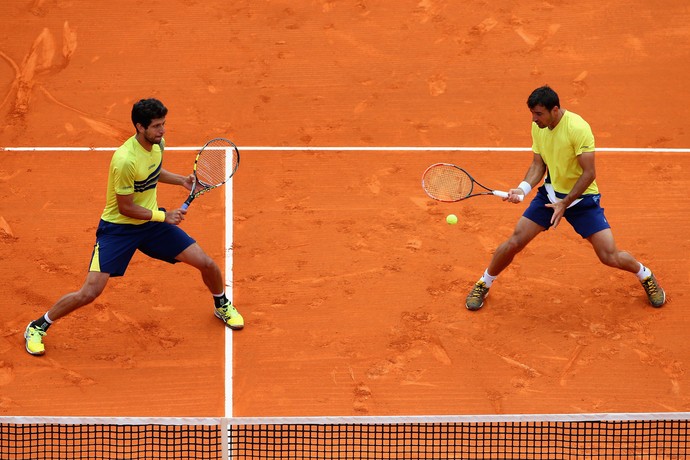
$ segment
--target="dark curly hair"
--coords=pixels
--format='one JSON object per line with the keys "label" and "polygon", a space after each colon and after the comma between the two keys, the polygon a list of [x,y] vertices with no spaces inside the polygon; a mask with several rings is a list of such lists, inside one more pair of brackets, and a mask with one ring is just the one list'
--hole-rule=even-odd
{"label": "dark curly hair", "polygon": [[133,105],[131,116],[133,124],[136,128],[137,123],[142,125],[146,130],[153,119],[162,118],[166,116],[168,109],[164,106],[162,102],[154,98],[150,98],[148,99],[141,99]]}
{"label": "dark curly hair", "polygon": [[547,85],[545,85],[534,90],[528,98],[527,103],[528,107],[532,109],[538,105],[541,105],[550,111],[556,106],[560,107],[560,102],[557,93]]}

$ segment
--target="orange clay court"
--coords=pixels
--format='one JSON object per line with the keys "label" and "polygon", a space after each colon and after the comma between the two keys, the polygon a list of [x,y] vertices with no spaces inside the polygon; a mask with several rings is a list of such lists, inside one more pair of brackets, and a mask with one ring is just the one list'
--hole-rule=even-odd
{"label": "orange clay court", "polygon": [[[109,416],[270,416],[636,412],[690,411],[690,350],[687,333],[690,312],[689,147],[687,75],[690,71],[690,11],[685,0],[620,2],[424,1],[196,2],[92,2],[88,8],[63,0],[20,0],[0,4],[0,328],[0,415]],[[198,146],[214,136],[228,136],[239,145],[243,158],[233,184],[233,241],[225,242],[224,193],[211,192],[194,203],[183,226],[220,265],[225,264],[225,245],[232,246],[233,298],[246,320],[245,330],[233,333],[231,356],[225,357],[225,330],[212,313],[210,299],[195,270],[136,255],[125,277],[112,280],[98,301],[57,322],[46,337],[46,356],[28,356],[22,336],[26,324],[83,282],[105,196],[105,182],[111,150],[78,151],[78,147],[116,147],[135,132],[128,119],[133,102],[144,97],[158,97],[169,109],[166,140],[169,147]],[[563,107],[583,116],[593,128],[597,143],[597,179],[617,243],[653,270],[669,297],[663,309],[651,308],[635,276],[600,265],[592,249],[566,223],[538,237],[498,279],[482,311],[467,312],[463,300],[488,263],[493,249],[508,236],[525,207],[486,196],[451,205],[434,202],[423,195],[419,178],[427,165],[441,160],[461,164],[486,185],[504,189],[518,185],[531,160],[527,95],[545,82],[558,91]],[[194,150],[167,151],[165,168],[181,174],[191,169]],[[160,185],[159,204],[171,209],[185,201],[184,189]],[[497,151],[349,150],[392,146],[493,148]],[[8,147],[66,147],[58,151],[13,151]],[[260,150],[261,146],[305,147],[301,150]],[[444,223],[448,213],[458,214],[458,226]],[[225,414],[226,394],[232,397],[233,414]]]}

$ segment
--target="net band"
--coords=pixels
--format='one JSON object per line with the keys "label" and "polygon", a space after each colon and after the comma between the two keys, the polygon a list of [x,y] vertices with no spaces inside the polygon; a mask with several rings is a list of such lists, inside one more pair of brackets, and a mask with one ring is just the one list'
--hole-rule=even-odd
{"label": "net band", "polygon": [[340,417],[232,418],[126,418],[0,417],[0,458],[12,460],[27,459],[188,459],[418,459],[609,458],[687,458],[690,413],[577,414],[486,416]]}

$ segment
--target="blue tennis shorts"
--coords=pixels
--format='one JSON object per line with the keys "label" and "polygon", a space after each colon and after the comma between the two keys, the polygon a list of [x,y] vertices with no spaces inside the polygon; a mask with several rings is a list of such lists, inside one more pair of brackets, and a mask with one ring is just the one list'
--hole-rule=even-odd
{"label": "blue tennis shorts", "polygon": [[89,271],[109,273],[111,277],[123,276],[135,252],[139,250],[150,257],[170,263],[176,263],[175,257],[196,241],[188,235],[180,227],[163,222],[149,222],[139,225],[111,223],[101,220],[96,233],[96,241],[92,255]]}
{"label": "blue tennis shorts", "polygon": [[[611,228],[604,214],[604,209],[600,205],[601,194],[594,194],[592,195],[583,195],[581,201],[567,209],[564,214],[564,218],[570,223],[575,230],[582,238],[586,238],[604,229]],[[541,186],[529,206],[522,215],[546,229],[551,227],[550,221],[553,214],[553,209],[545,206],[550,203],[544,186]]]}

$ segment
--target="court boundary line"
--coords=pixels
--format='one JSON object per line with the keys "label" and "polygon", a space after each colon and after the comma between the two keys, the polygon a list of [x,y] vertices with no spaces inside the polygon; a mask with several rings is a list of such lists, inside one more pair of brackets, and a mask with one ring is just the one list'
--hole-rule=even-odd
{"label": "court boundary line", "polygon": [[[441,151],[466,152],[530,152],[532,147],[492,147],[432,146],[424,147],[420,146],[239,146],[240,150],[247,151],[422,151],[426,152]],[[44,152],[105,151],[110,152],[115,151],[117,147],[76,147],[0,147],[0,152]],[[643,153],[690,153],[690,148],[646,148],[605,147],[596,148],[596,152],[620,152]],[[200,150],[202,146],[182,146],[174,147],[166,147],[166,151],[195,151]]]}
{"label": "court boundary line", "polygon": [[[224,212],[225,234],[224,246],[225,256],[225,290],[231,302],[234,302],[234,260],[233,256],[234,230],[234,179],[231,177],[225,187],[225,201]],[[233,388],[234,375],[233,368],[233,331],[224,326],[224,363],[225,367],[224,372],[224,413],[226,417],[233,415],[233,399],[234,395]],[[226,155],[226,170],[231,170],[232,166],[232,155]]]}

